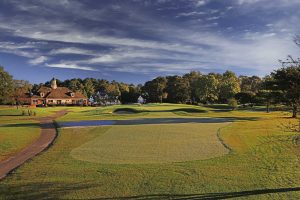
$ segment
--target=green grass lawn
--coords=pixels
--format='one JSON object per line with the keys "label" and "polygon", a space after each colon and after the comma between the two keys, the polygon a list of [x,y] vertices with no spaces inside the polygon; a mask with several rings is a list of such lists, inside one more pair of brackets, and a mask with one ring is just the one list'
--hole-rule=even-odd
{"label": "green grass lawn", "polygon": [[[197,107],[184,105],[151,105],[144,106],[117,106],[102,108],[74,108],[73,112],[59,119],[61,121],[71,121],[93,119],[119,119],[158,118],[180,118],[213,117],[234,118],[234,122],[223,127],[219,133],[215,132],[218,127],[202,124],[182,124],[134,125],[131,130],[129,126],[109,126],[101,127],[60,129],[59,136],[52,147],[18,169],[0,183],[0,199],[100,199],[124,197],[133,197],[137,199],[205,199],[227,198],[268,199],[298,199],[300,195],[300,147],[295,140],[297,134],[283,131],[279,125],[290,120],[281,111],[268,114],[263,112],[229,111],[222,109]],[[214,143],[216,136],[227,146],[232,150],[228,153],[209,158],[201,157],[195,158],[197,152],[192,145],[198,145],[199,149],[203,148],[199,154],[215,148]],[[164,151],[163,158],[169,153],[169,157],[162,162],[149,163],[144,157],[141,162],[134,162],[144,154],[154,155]],[[114,108],[129,107],[145,111],[132,114],[114,114]],[[154,144],[158,137],[163,137],[164,144],[171,145],[175,142],[178,148],[168,151],[168,146]],[[127,161],[122,164],[117,156],[113,151],[119,151]],[[204,110],[206,112],[192,112],[183,109],[189,108]],[[189,137],[180,139],[180,135],[189,132]],[[198,138],[204,133],[208,143],[202,145],[205,138]],[[179,160],[191,156],[190,161]],[[194,148],[184,148],[184,143]],[[113,156],[112,160],[104,157],[108,155]],[[184,155],[179,155],[182,148]],[[192,141],[193,136],[198,141]],[[155,150],[149,150],[150,146]],[[146,147],[140,144],[145,143]],[[164,131],[168,135],[163,135]]]}
{"label": "green grass lawn", "polygon": [[7,107],[0,107],[0,162],[12,156],[33,142],[38,138],[40,134],[40,130],[39,123],[36,121],[27,117],[21,116],[22,112],[21,110],[14,109]]}
{"label": "green grass lawn", "polygon": [[181,123],[179,124],[133,125],[120,125],[111,127],[107,132],[91,141],[84,144],[79,147],[72,150],[71,156],[79,160],[108,164],[136,164],[157,163],[176,162],[206,159],[221,156],[229,152],[220,142],[216,134],[219,128],[226,126],[228,123],[208,123],[198,124],[194,123],[188,124]]}

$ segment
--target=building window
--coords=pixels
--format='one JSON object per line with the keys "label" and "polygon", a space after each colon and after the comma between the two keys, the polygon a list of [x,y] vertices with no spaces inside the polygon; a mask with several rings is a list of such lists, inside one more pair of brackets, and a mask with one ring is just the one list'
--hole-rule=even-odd
{"label": "building window", "polygon": [[44,93],[43,92],[39,94],[41,95],[39,96],[44,97]]}
{"label": "building window", "polygon": [[71,93],[71,97],[74,97],[75,95],[72,91]]}
{"label": "building window", "polygon": [[39,101],[34,99],[33,102],[33,104],[37,104],[38,102]]}
{"label": "building window", "polygon": [[53,100],[48,100],[48,103],[53,103]]}

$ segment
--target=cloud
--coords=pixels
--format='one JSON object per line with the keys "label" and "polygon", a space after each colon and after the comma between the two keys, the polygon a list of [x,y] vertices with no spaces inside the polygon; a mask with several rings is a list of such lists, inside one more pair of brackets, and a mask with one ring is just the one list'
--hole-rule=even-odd
{"label": "cloud", "polygon": [[54,49],[49,52],[49,54],[53,55],[64,54],[69,54],[86,55],[96,55],[98,54],[90,50],[80,48],[72,47],[66,47],[68,48],[64,48]]}
{"label": "cloud", "polygon": [[209,17],[205,19],[208,20],[210,21],[211,20],[216,20],[220,18],[220,16],[212,16],[214,17]]}
{"label": "cloud", "polygon": [[182,17],[186,17],[193,16],[202,15],[206,14],[206,12],[198,11],[200,12],[193,11],[191,12],[186,12],[180,13],[175,17],[177,18]]}
{"label": "cloud", "polygon": [[[254,12],[251,16],[261,18],[256,12],[260,3],[254,0],[233,0],[233,5],[224,4],[223,10],[232,10],[226,14],[222,15],[222,8],[212,10],[207,8],[209,1],[192,1],[177,1],[189,5],[180,10],[165,12],[163,17],[159,15],[152,15],[141,9],[126,8],[125,3],[119,11],[111,12],[105,11],[106,7],[110,11],[111,5],[98,9],[90,8],[77,1],[73,4],[68,1],[63,2],[49,1],[39,2],[34,6],[21,2],[18,8],[26,16],[7,17],[0,13],[0,28],[12,37],[24,40],[46,42],[38,44],[22,43],[0,43],[0,51],[7,52],[30,58],[29,63],[36,65],[45,63],[49,57],[53,63],[43,65],[49,67],[97,71],[98,67],[108,72],[152,73],[156,72],[175,73],[184,73],[192,69],[209,70],[225,70],[229,68],[236,68],[251,73],[265,74],[272,70],[277,64],[277,60],[288,54],[296,54],[297,50],[288,34],[297,30],[292,26],[300,20],[294,15],[280,19],[276,18],[264,18],[262,28],[258,27],[261,23],[253,18],[249,21],[244,21],[245,12]],[[171,1],[161,1],[160,4],[166,4],[170,7],[174,6]],[[224,20],[228,31],[224,33],[225,28],[221,27]],[[185,18],[174,20],[174,16]],[[229,18],[232,13],[235,19]],[[246,33],[240,30],[249,29]],[[234,11],[239,8],[238,14]],[[221,16],[223,21],[218,21]],[[220,16],[214,16],[217,12]],[[177,25],[175,21],[179,21]]]}
{"label": "cloud", "polygon": [[28,62],[32,65],[38,65],[43,63],[49,59],[45,56],[41,56],[39,57],[38,57],[34,59],[29,60]]}
{"label": "cloud", "polygon": [[241,5],[246,4],[251,4],[256,3],[262,0],[237,0],[237,3]]}
{"label": "cloud", "polygon": [[32,49],[36,47],[35,43],[28,42],[26,43],[7,42],[0,42],[0,52],[6,53],[13,54],[24,57],[28,58],[32,58],[38,56],[37,52],[32,52]]}
{"label": "cloud", "polygon": [[207,0],[195,0],[195,5],[198,7],[206,5],[208,2]]}
{"label": "cloud", "polygon": [[54,64],[46,64],[47,67],[57,68],[72,69],[84,70],[89,71],[98,71],[97,69],[90,67],[82,66],[76,65],[78,64],[66,63],[58,63]]}

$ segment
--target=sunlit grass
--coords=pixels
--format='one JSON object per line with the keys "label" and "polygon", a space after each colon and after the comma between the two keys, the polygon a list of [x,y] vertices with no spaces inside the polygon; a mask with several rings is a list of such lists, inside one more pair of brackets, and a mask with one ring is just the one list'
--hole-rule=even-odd
{"label": "sunlit grass", "polygon": [[[284,113],[278,112],[271,113],[247,111],[219,111],[211,108],[206,112],[200,113],[184,112],[178,113],[170,110],[182,108],[181,105],[151,105],[147,106],[133,106],[133,108],[159,110],[164,112],[149,112],[139,117],[140,113],[129,115],[118,115],[101,111],[127,106],[119,106],[103,108],[74,108],[73,112],[61,118],[60,120],[76,121],[82,119],[118,119],[169,117],[228,117],[236,119],[233,123],[221,129],[219,136],[226,145],[231,148],[230,153],[219,157],[201,160],[182,162],[170,162],[150,164],[108,164],[79,160],[73,156],[74,151],[80,149],[81,153],[91,153],[89,148],[94,148],[97,152],[97,145],[101,138],[107,138],[106,134],[114,133],[121,134],[130,134],[127,130],[123,130],[109,126],[94,128],[61,129],[55,144],[47,151],[36,157],[17,170],[0,184],[0,199],[40,199],[46,196],[51,199],[86,199],[140,196],[151,199],[169,199],[175,195],[182,195],[177,198],[200,198],[230,197],[235,198],[240,197],[252,199],[297,199],[300,195],[300,147],[295,141],[297,133],[284,131],[280,125],[291,120]],[[133,130],[137,134],[143,130],[138,128]],[[90,143],[92,147],[81,148]],[[189,124],[186,124],[186,130],[190,130]]]}

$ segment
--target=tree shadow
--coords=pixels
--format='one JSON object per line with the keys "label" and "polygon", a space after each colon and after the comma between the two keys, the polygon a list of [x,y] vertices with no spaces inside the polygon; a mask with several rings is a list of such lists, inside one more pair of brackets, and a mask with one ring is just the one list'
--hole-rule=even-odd
{"label": "tree shadow", "polygon": [[125,200],[129,199],[136,200],[142,200],[151,199],[155,200],[162,199],[185,200],[201,200],[222,199],[230,199],[234,198],[251,196],[269,194],[277,194],[289,192],[296,192],[300,191],[300,187],[294,187],[292,188],[285,188],[267,189],[251,190],[247,191],[235,192],[210,193],[198,194],[176,194],[172,195],[167,194],[145,195],[126,197],[101,198],[98,198],[98,200],[109,200],[118,199]]}
{"label": "tree shadow", "polygon": [[21,116],[25,116],[21,114],[0,114],[0,117],[12,117]]}
{"label": "tree shadow", "polygon": [[0,182],[0,198],[7,199],[14,199],[12,200],[19,199],[25,200],[42,199],[59,199],[63,198],[63,196],[68,194],[68,193],[86,189],[91,189],[89,188],[97,187],[98,185],[94,183],[69,183],[55,182],[33,182],[21,184],[7,184],[3,182]]}
{"label": "tree shadow", "polygon": [[15,124],[6,124],[0,125],[0,127],[8,127],[6,128],[15,127],[39,127],[41,126],[40,123],[19,123]]}
{"label": "tree shadow", "polygon": [[[99,187],[100,185],[96,183],[80,182],[74,182],[70,183],[64,182],[33,182],[18,184],[8,184],[1,180],[0,189],[0,198],[7,199],[20,199],[24,200],[41,199],[66,199],[65,196],[71,193],[78,194],[81,192],[84,194],[84,190]],[[144,200],[148,199],[159,200],[163,199],[184,200],[199,200],[222,199],[229,199],[241,197],[246,197],[259,195],[272,194],[278,194],[292,192],[300,192],[300,187],[289,187],[287,188],[262,189],[234,192],[207,193],[197,194],[161,194],[129,196],[116,197],[112,197],[86,198],[97,200],[112,200],[116,199],[125,200]],[[96,192],[93,196],[97,196]],[[81,199],[77,197],[76,199]]]}

